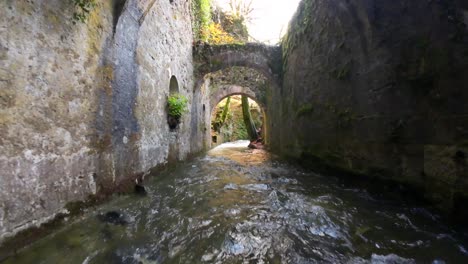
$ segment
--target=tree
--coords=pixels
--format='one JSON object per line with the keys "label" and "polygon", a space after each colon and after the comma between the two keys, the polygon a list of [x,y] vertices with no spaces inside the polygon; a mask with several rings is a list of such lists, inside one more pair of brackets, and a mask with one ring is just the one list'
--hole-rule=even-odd
{"label": "tree", "polygon": [[221,121],[221,125],[223,125],[225,123],[227,116],[229,112],[230,103],[231,99],[230,95],[228,98],[227,96],[227,100],[222,113]]}
{"label": "tree", "polygon": [[253,141],[257,140],[259,136],[258,135],[256,128],[251,116],[249,103],[248,102],[248,97],[244,95],[241,96],[242,105],[242,109],[244,122],[247,129],[248,134],[251,141]]}
{"label": "tree", "polygon": [[230,0],[229,2],[229,6],[231,15],[235,18],[238,18],[247,21],[251,21],[252,19],[252,14],[253,10],[252,5],[253,0]]}

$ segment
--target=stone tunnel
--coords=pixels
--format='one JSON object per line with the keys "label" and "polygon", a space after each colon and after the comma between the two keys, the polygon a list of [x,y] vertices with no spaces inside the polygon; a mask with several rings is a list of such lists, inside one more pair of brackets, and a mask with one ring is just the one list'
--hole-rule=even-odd
{"label": "stone tunnel", "polygon": [[[210,111],[223,98],[232,94],[245,94],[260,102],[267,116],[268,146],[272,152],[310,166],[321,165],[351,174],[377,178],[410,187],[422,197],[444,211],[466,217],[465,205],[468,201],[468,3],[462,0],[445,1],[303,0],[280,46],[257,44],[215,46],[194,42],[189,1],[180,0],[168,1],[102,1],[91,14],[88,23],[72,23],[73,9],[71,1],[18,1],[0,1],[0,240],[50,221],[57,216],[69,213],[73,204],[94,200],[131,189],[135,181],[154,170],[204,151],[209,147]],[[189,99],[189,114],[184,115],[178,130],[168,128],[166,103],[171,91],[171,80],[177,80],[177,91]]]}

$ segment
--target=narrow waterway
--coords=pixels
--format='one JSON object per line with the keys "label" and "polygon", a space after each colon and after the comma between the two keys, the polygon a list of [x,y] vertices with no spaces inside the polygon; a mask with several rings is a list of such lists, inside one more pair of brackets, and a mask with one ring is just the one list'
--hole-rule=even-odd
{"label": "narrow waterway", "polygon": [[467,235],[456,231],[442,222],[437,215],[424,208],[384,195],[378,195],[333,177],[327,177],[270,159],[268,152],[247,149],[247,141],[221,145],[207,154],[147,179],[146,187],[148,192],[147,196],[131,195],[116,197],[106,204],[92,210],[62,229],[36,243],[13,258],[7,259],[6,263],[217,263],[435,263],[468,263]]}

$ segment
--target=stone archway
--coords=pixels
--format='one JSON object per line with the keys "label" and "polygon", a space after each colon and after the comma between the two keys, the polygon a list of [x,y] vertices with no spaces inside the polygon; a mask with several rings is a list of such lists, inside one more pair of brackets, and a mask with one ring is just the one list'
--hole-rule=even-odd
{"label": "stone archway", "polygon": [[[234,115],[234,120],[238,120],[230,123],[226,121],[227,127],[230,127],[228,134],[233,134],[233,131],[237,131],[236,125],[239,121],[239,112],[240,110],[240,122],[244,122],[242,119],[242,107],[239,105],[241,100],[239,96],[245,96],[249,98],[250,112],[257,117],[252,119],[255,120],[257,131],[259,131],[263,144],[267,146],[269,139],[269,131],[267,122],[268,118],[267,110],[264,104],[258,100],[255,93],[249,88],[236,85],[231,85],[219,91],[210,98],[211,109],[210,110],[210,115],[208,121],[209,124],[213,125],[206,135],[210,135],[210,138],[221,138],[221,142],[210,140],[209,148],[213,147],[213,141],[216,145],[227,142],[219,129],[217,132],[213,128],[217,121],[218,116],[224,107],[223,101],[226,103],[225,99],[230,97],[231,106],[229,108],[230,115]],[[242,138],[232,139],[230,140],[248,139],[246,138]],[[234,99],[234,108],[232,108],[233,101]],[[234,123],[234,129],[232,127]]]}
{"label": "stone archway", "polygon": [[257,94],[256,96],[255,90],[248,87],[246,87],[235,85],[229,85],[231,86],[226,86],[220,89],[215,93],[210,96],[210,105],[212,110],[222,99],[223,99],[229,96],[234,95],[245,95],[254,100],[261,106],[263,110],[266,110],[265,104],[266,103],[259,100]]}
{"label": "stone archway", "polygon": [[209,73],[204,75],[200,82],[199,91],[203,94],[205,98],[203,102],[207,110],[204,114],[205,147],[210,149],[211,136],[210,136],[212,116],[212,111],[221,100],[226,97],[232,95],[245,95],[257,102],[261,109],[264,123],[263,130],[266,134],[270,129],[271,125],[269,121],[269,105],[271,101],[270,95],[273,89],[278,89],[275,82],[272,82],[270,78],[258,70],[248,67],[235,66]]}
{"label": "stone archway", "polygon": [[202,77],[209,73],[214,72],[228,68],[238,66],[252,68],[263,74],[270,81],[273,86],[281,87],[282,59],[282,54],[281,47],[277,46],[270,46],[262,44],[250,43],[242,45],[218,45],[214,46],[206,44],[198,45],[194,47],[194,63],[196,67],[196,76],[203,78]]}

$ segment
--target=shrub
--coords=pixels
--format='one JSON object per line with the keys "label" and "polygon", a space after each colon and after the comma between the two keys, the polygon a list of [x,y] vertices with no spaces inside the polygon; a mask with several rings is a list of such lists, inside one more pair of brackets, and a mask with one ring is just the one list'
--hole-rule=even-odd
{"label": "shrub", "polygon": [[170,116],[176,119],[180,119],[181,116],[188,111],[187,105],[188,103],[188,99],[184,96],[178,93],[175,94],[171,95],[170,95],[168,99],[168,104],[169,116]]}
{"label": "shrub", "polygon": [[205,28],[201,31],[202,40],[203,40],[211,44],[217,45],[224,44],[234,44],[239,42],[227,32],[223,29],[221,25],[216,23],[211,23]]}

